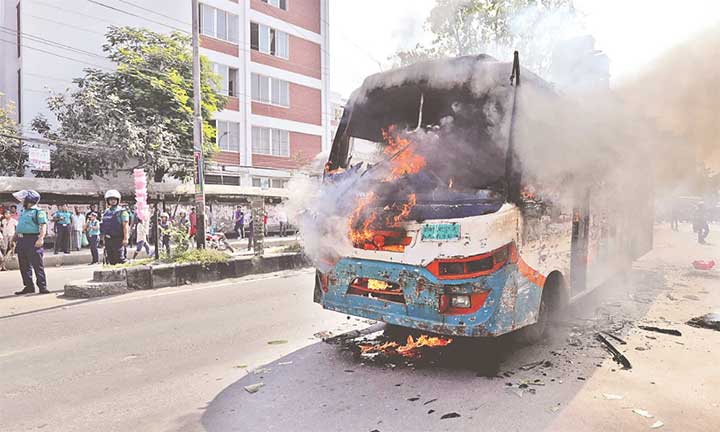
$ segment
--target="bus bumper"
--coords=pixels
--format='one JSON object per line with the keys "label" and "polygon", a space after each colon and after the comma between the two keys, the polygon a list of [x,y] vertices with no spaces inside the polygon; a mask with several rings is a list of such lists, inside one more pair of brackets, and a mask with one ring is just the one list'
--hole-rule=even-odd
{"label": "bus bumper", "polygon": [[[543,288],[519,272],[517,263],[510,263],[489,275],[468,279],[440,280],[424,267],[368,260],[347,258],[340,260],[330,272],[317,275],[314,299],[326,309],[350,315],[381,321],[386,323],[451,336],[496,337],[536,322]],[[349,288],[359,277],[385,281],[398,285],[403,295],[390,300],[381,296],[358,295]],[[467,295],[473,298],[485,298],[468,309],[447,308],[443,304],[452,296]]]}

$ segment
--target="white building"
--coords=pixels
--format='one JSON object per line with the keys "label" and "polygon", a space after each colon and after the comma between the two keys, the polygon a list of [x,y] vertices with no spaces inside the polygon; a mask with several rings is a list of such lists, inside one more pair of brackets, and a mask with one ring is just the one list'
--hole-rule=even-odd
{"label": "white building", "polygon": [[[289,176],[319,153],[326,150],[330,140],[328,0],[201,0],[201,54],[209,58],[224,78],[223,89],[230,99],[225,109],[214,116],[219,128],[218,141],[221,151],[214,160],[213,171],[207,174],[207,182],[248,186],[284,187]],[[162,32],[190,32],[191,0],[3,0],[0,6],[0,91],[6,95],[0,103],[16,102],[17,117],[24,134],[31,135],[30,122],[39,114],[52,119],[45,101],[49,94],[73,87],[72,80],[83,75],[84,68],[112,68],[113,64],[105,58],[102,48],[108,26],[136,26]]]}

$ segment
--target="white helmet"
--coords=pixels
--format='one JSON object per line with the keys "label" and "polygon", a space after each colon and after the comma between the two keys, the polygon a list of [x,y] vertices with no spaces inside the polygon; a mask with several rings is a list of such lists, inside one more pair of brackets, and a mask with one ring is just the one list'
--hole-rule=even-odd
{"label": "white helmet", "polygon": [[118,203],[121,199],[121,195],[118,190],[110,189],[112,190],[108,190],[105,194],[104,197],[106,201],[111,198],[116,198],[118,201]]}

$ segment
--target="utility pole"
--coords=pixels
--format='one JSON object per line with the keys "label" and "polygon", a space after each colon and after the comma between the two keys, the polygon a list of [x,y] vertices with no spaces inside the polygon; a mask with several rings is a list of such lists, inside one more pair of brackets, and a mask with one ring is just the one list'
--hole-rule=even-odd
{"label": "utility pole", "polygon": [[205,202],[204,179],[204,161],[202,148],[203,140],[201,104],[201,67],[199,49],[199,7],[198,0],[192,0],[192,39],[193,61],[193,86],[194,108],[194,158],[197,170],[195,178],[195,203],[197,223],[196,243],[199,250],[205,247]]}

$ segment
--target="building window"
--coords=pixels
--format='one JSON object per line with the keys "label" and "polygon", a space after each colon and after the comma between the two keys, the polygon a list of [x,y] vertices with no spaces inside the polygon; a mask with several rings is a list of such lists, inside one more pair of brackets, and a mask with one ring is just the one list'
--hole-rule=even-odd
{"label": "building window", "polygon": [[215,143],[217,144],[221,151],[235,152],[239,152],[240,146],[240,132],[239,123],[235,122],[219,121],[215,121],[216,133]]}
{"label": "building window", "polygon": [[270,187],[274,188],[283,189],[287,188],[288,184],[288,179],[277,178],[257,177],[252,177],[252,186],[255,187],[267,188]]}
{"label": "building window", "polygon": [[287,0],[260,0],[263,1],[263,2],[283,10],[287,10]]}
{"label": "building window", "polygon": [[279,79],[251,73],[251,92],[252,100],[258,102],[277,105],[285,107],[289,107],[289,82]]}
{"label": "building window", "polygon": [[289,41],[288,34],[261,24],[251,23],[251,49],[267,54],[287,59],[289,58]]}
{"label": "building window", "polygon": [[289,132],[284,130],[252,126],[252,150],[254,154],[269,155],[273,156],[290,157]]}
{"label": "building window", "polygon": [[238,43],[239,27],[239,21],[238,16],[222,10],[204,4],[200,4],[200,33],[215,38],[235,43]]}
{"label": "building window", "polygon": [[238,69],[221,64],[213,63],[212,66],[213,71],[221,77],[219,89],[215,89],[220,93],[227,96],[237,96]]}

